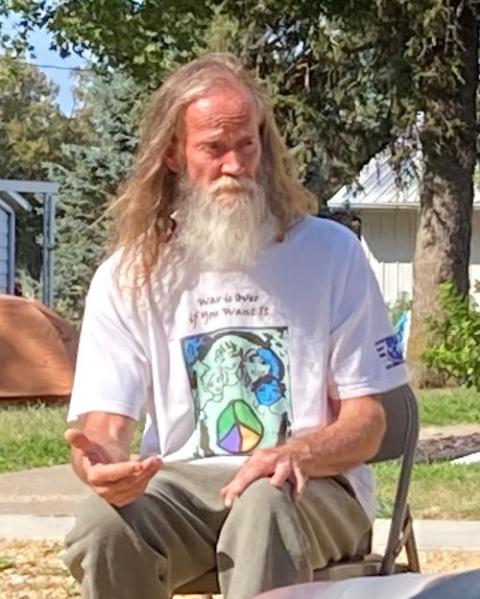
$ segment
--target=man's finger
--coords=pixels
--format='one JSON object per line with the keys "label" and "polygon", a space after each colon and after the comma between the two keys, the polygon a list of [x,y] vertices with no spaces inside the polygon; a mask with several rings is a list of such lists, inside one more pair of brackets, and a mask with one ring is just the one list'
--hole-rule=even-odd
{"label": "man's finger", "polygon": [[303,494],[307,480],[305,475],[298,463],[295,460],[293,463],[294,485],[294,499],[297,503],[300,500]]}
{"label": "man's finger", "polygon": [[144,460],[145,470],[139,475],[135,475],[114,483],[101,487],[94,487],[97,494],[116,507],[122,507],[133,501],[139,497],[144,493],[149,481],[160,468],[162,466],[162,462],[160,458],[153,456]]}
{"label": "man's finger", "polygon": [[96,493],[107,501],[113,503],[116,498],[127,495],[136,496],[140,495],[150,480],[160,468],[160,463],[154,468],[147,469],[138,475],[133,475],[123,479],[106,484],[95,486],[93,488]]}
{"label": "man's finger", "polygon": [[100,463],[94,465],[88,469],[87,476],[88,483],[92,486],[102,486],[126,478],[135,474],[141,474],[143,470],[141,463],[130,461],[122,462],[106,464]]}
{"label": "man's finger", "polygon": [[220,490],[220,494],[224,499],[224,503],[227,508],[230,508],[233,504],[234,500],[242,493],[247,486],[248,486],[246,482],[243,482],[239,479],[236,476],[231,482]]}
{"label": "man's finger", "polygon": [[157,456],[151,456],[139,462],[132,460],[124,462],[117,462],[113,464],[98,464],[92,467],[88,474],[88,481],[93,486],[99,486],[108,485],[130,477],[137,478],[146,474],[151,476],[161,468],[162,464],[162,460]]}
{"label": "man's finger", "polygon": [[163,462],[160,456],[154,455],[147,457],[140,461],[140,463],[144,469],[149,469],[153,467],[162,466],[163,466]]}
{"label": "man's finger", "polygon": [[227,508],[231,507],[235,499],[242,494],[245,489],[254,481],[265,476],[262,468],[252,462],[246,462],[241,468],[231,482],[221,489],[220,493],[224,498],[224,503]]}
{"label": "man's finger", "polygon": [[105,464],[111,462],[111,460],[106,451],[98,444],[91,441],[84,433],[77,429],[74,428],[65,430],[64,436],[65,440],[73,447],[78,449],[90,460],[92,464],[100,463]]}
{"label": "man's finger", "polygon": [[281,488],[289,478],[292,471],[292,466],[289,461],[285,461],[277,464],[275,471],[271,478],[271,484],[276,487]]}
{"label": "man's finger", "polygon": [[240,495],[242,491],[232,487],[227,487],[224,493],[222,493],[224,499],[224,503],[225,507],[230,508],[231,508],[236,498]]}
{"label": "man's finger", "polygon": [[144,483],[149,481],[160,469],[162,465],[162,461],[158,458],[149,458],[141,462],[142,470],[132,475],[115,482],[111,483],[112,488],[114,488],[119,491],[127,491],[136,487],[140,486]]}

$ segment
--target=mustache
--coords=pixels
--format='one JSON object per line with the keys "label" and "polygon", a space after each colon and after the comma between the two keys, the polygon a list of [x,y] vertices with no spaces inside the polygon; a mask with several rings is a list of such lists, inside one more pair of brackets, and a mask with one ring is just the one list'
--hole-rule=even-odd
{"label": "mustache", "polygon": [[234,192],[252,192],[258,188],[256,182],[246,177],[235,178],[223,175],[208,185],[208,191],[213,194],[217,193]]}

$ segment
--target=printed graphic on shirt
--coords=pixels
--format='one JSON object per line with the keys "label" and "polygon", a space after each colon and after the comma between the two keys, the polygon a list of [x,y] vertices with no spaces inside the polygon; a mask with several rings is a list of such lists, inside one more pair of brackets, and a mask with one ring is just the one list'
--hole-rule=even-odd
{"label": "printed graphic on shirt", "polygon": [[404,363],[404,361],[401,343],[398,335],[394,334],[377,341],[375,344],[376,349],[379,356],[383,362],[387,370]]}
{"label": "printed graphic on shirt", "polygon": [[198,439],[196,457],[205,457],[216,455],[237,455],[248,454],[256,448],[274,446],[284,441],[291,433],[292,414],[288,356],[288,327],[270,327],[266,328],[247,328],[223,329],[187,337],[181,340],[184,360],[187,369],[195,412],[196,430]]}

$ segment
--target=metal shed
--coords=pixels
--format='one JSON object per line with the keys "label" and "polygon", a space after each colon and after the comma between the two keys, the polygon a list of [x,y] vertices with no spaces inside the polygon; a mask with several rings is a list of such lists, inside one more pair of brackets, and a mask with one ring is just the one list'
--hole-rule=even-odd
{"label": "metal shed", "polygon": [[[55,196],[58,190],[58,184],[44,181],[29,181],[0,179],[0,293],[12,294],[14,290],[15,274],[15,213],[19,210],[32,210],[32,201],[41,204],[42,224],[42,237],[43,259],[41,275],[42,291],[42,300],[45,305],[53,306],[53,262],[54,242]],[[23,195],[28,193],[28,199]]]}
{"label": "metal shed", "polygon": [[[390,157],[389,151],[384,151],[371,160],[360,172],[358,178],[360,189],[356,190],[347,186],[341,188],[328,202],[328,206],[333,209],[349,208],[361,217],[362,225],[362,243],[385,300],[389,304],[393,304],[404,294],[412,298],[413,274],[412,264],[414,255],[419,212],[419,180],[413,177],[401,190],[397,185],[395,172],[389,163]],[[473,208],[472,235],[470,266],[470,278],[472,282],[480,279],[480,192],[476,188]],[[480,292],[471,290],[476,300],[480,303]],[[417,156],[418,164],[421,164],[421,156]]]}

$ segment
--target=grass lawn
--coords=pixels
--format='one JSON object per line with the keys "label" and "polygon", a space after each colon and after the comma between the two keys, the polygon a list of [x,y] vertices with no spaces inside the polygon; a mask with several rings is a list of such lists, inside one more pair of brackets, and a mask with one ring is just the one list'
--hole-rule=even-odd
{"label": "grass lawn", "polygon": [[[17,471],[23,469],[67,463],[69,459],[69,449],[63,438],[63,432],[66,427],[67,406],[47,406],[40,403],[28,406],[14,406],[0,407],[0,472]],[[138,430],[134,440],[134,445],[138,448],[139,432]]]}
{"label": "grass lawn", "polygon": [[[413,469],[409,495],[409,503],[415,518],[428,519],[480,520],[480,496],[478,491],[480,484],[480,464],[462,465],[452,465],[448,463],[436,463],[434,464],[416,464]],[[382,463],[373,466],[377,487],[377,517],[391,517],[395,488],[399,469],[395,463]]]}
{"label": "grass lawn", "polygon": [[[470,465],[452,465],[448,463],[437,463],[433,464],[416,464],[413,469],[409,497],[409,502],[415,518],[467,519],[476,520],[480,519],[480,496],[478,492],[480,485],[480,464]],[[480,424],[480,395],[474,390],[458,388],[417,391],[416,395],[419,403],[420,426],[441,426],[468,423]],[[373,466],[377,487],[377,517],[389,517],[392,511],[394,491],[399,469],[395,463],[382,463]]]}
{"label": "grass lawn", "polygon": [[46,406],[40,403],[32,406],[9,406],[0,408],[0,472],[14,471],[29,468],[59,464],[68,462],[69,450],[63,439],[63,432],[65,428],[66,406]]}
{"label": "grass lawn", "polygon": [[474,390],[459,388],[446,389],[423,390],[416,393],[419,404],[420,421],[422,426],[428,426],[433,425],[438,426],[465,423],[471,423],[480,424],[480,394]]}

